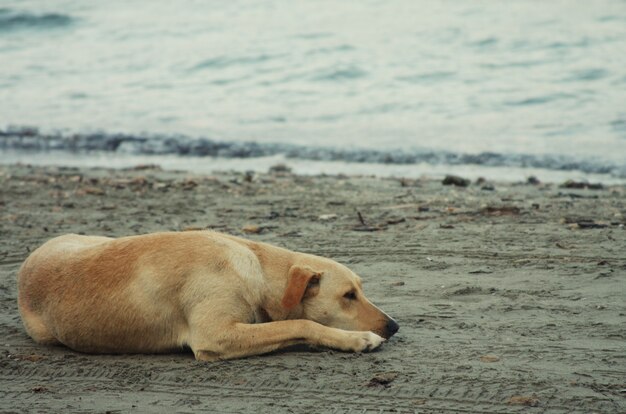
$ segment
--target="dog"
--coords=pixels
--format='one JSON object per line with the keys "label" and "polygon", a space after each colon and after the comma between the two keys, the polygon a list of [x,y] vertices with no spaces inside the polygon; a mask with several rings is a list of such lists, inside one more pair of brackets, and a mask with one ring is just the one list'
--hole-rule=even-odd
{"label": "dog", "polygon": [[28,334],[39,344],[61,344],[78,351],[89,353],[161,353],[189,347],[197,360],[209,361],[224,360],[262,354],[297,344],[356,352],[374,350],[399,330],[398,324],[365,297],[360,278],[347,267],[332,260],[212,231],[190,231],[186,232],[165,232],[117,238],[68,234],[50,240],[34,251],[21,266],[18,276],[18,308]]}

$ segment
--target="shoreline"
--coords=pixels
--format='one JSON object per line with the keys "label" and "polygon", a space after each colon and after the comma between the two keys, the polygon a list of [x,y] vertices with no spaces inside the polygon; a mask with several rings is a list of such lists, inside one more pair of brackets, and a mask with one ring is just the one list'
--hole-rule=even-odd
{"label": "shoreline", "polygon": [[[407,176],[426,175],[433,171],[480,176],[508,181],[519,180],[520,176],[539,175],[546,176],[545,181],[555,182],[563,177],[567,179],[598,178],[626,184],[626,158],[615,148],[606,150],[603,156],[568,152],[556,153],[540,147],[526,148],[526,151],[499,151],[495,148],[457,148],[444,142],[431,147],[349,145],[323,145],[313,139],[306,143],[290,143],[283,140],[271,141],[221,140],[202,136],[196,137],[180,134],[116,133],[99,132],[41,131],[35,127],[8,127],[0,130],[0,149],[7,154],[0,154],[0,162],[15,162],[15,158],[42,159],[44,165],[47,159],[56,160],[57,164],[88,166],[87,161],[95,156],[128,164],[130,159],[156,159],[155,163],[175,165],[193,165],[196,172],[207,173],[206,169],[199,167],[198,159],[211,160],[217,163],[220,170],[232,165],[247,164],[247,168],[259,171],[265,160],[281,158],[300,168],[296,173],[307,175],[335,171],[350,175],[362,174],[366,171],[379,176]],[[82,165],[77,164],[77,159],[86,160]]]}
{"label": "shoreline", "polygon": [[[356,409],[383,412],[617,412],[626,410],[623,346],[626,317],[624,278],[626,271],[626,185],[606,184],[600,189],[562,188],[558,185],[494,182],[489,191],[474,183],[467,187],[443,186],[440,180],[421,178],[379,178],[368,176],[308,176],[281,171],[249,174],[234,171],[208,174],[171,171],[149,166],[121,169],[20,165],[0,165],[0,328],[4,341],[0,374],[3,408],[18,411],[198,411],[342,412]],[[397,320],[401,330],[376,353],[352,354],[326,350],[311,352],[301,349],[222,363],[198,363],[190,353],[155,355],[86,355],[61,347],[39,346],[26,336],[17,312],[15,274],[28,253],[51,237],[70,232],[113,236],[200,229],[216,230],[338,260],[361,275],[367,297]]]}
{"label": "shoreline", "polygon": [[522,183],[532,176],[545,183],[559,184],[568,180],[597,182],[609,185],[626,185],[626,178],[605,174],[586,173],[578,170],[557,170],[540,168],[497,166],[466,164],[460,165],[420,163],[416,164],[390,164],[359,162],[313,160],[293,158],[281,153],[270,156],[241,158],[233,157],[188,156],[147,154],[143,155],[95,151],[73,153],[65,151],[39,151],[3,150],[0,154],[0,165],[24,164],[29,165],[83,168],[106,168],[127,169],[137,165],[158,165],[165,170],[185,172],[191,174],[210,174],[228,171],[243,173],[249,171],[264,173],[277,164],[285,164],[296,174],[309,176],[326,175],[329,170],[338,175],[359,176],[376,176],[382,178],[441,179],[449,174],[462,176],[473,181],[483,178],[487,180],[511,183]]}

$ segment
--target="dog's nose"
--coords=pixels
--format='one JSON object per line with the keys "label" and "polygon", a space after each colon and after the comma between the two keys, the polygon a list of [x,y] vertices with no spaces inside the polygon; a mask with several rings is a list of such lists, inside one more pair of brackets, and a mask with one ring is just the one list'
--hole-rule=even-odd
{"label": "dog's nose", "polygon": [[399,325],[392,319],[389,319],[386,325],[386,328],[387,338],[389,338],[395,334],[399,329]]}

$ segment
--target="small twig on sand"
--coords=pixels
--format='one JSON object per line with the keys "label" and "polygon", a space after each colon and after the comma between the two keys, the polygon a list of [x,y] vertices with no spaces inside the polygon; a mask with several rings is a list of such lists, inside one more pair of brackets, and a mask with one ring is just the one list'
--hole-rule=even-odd
{"label": "small twig on sand", "polygon": [[360,222],[363,226],[367,226],[367,225],[360,211],[357,211],[357,214]]}

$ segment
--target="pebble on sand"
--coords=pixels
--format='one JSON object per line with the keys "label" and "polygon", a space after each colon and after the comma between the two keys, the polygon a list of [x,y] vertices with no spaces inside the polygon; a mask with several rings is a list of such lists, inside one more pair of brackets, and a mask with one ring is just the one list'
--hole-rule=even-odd
{"label": "pebble on sand", "polygon": [[523,396],[515,395],[517,396],[513,396],[508,400],[508,404],[513,405],[537,406],[539,403],[539,399],[533,396]]}
{"label": "pebble on sand", "polygon": [[257,234],[261,233],[263,229],[261,226],[255,225],[247,225],[242,228],[243,233],[244,232],[250,234]]}
{"label": "pebble on sand", "polygon": [[470,185],[471,181],[468,179],[453,175],[446,175],[442,182],[443,185],[452,185],[462,187],[466,187]]}

